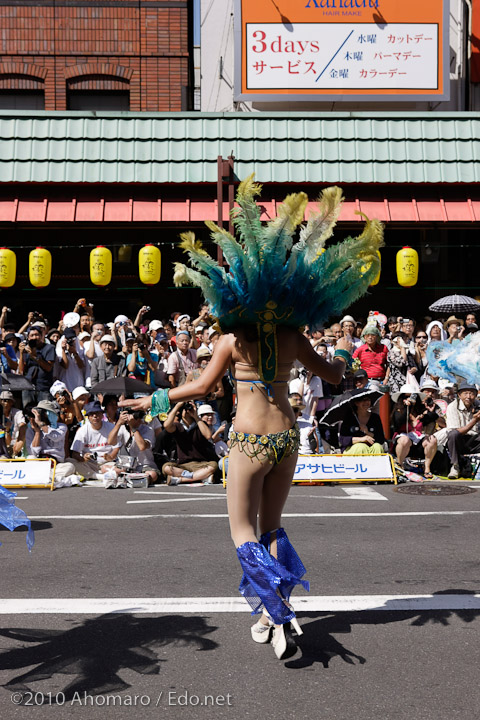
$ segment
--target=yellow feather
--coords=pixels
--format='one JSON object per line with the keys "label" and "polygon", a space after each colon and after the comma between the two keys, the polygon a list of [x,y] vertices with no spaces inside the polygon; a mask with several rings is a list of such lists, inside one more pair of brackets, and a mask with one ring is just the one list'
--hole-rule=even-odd
{"label": "yellow feather", "polygon": [[252,198],[260,194],[262,189],[262,185],[254,182],[253,178],[254,178],[255,173],[252,173],[240,183],[237,193],[237,199],[240,203],[244,198]]}
{"label": "yellow feather", "polygon": [[[231,241],[235,241],[235,238],[225,229],[220,227],[211,221],[205,221],[205,225],[206,225],[213,235],[218,233],[223,235],[226,238]],[[214,239],[215,242],[215,238]]]}
{"label": "yellow feather", "polygon": [[303,222],[305,211],[308,201],[308,196],[303,192],[292,194],[287,196],[279,207],[276,215],[281,218],[289,217],[292,227],[295,227]]}
{"label": "yellow feather", "polygon": [[174,274],[173,279],[174,285],[178,287],[190,283],[190,280],[187,273],[188,268],[183,264],[178,262],[174,262]]}
{"label": "yellow feather", "polygon": [[180,237],[182,241],[179,244],[184,251],[199,254],[208,255],[208,253],[204,250],[201,241],[195,240],[195,236],[193,232],[189,231],[190,232],[181,233]]}

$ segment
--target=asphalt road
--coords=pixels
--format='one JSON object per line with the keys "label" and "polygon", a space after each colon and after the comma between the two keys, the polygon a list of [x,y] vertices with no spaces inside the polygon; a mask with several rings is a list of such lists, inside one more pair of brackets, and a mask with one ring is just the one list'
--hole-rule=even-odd
{"label": "asphalt road", "polygon": [[0,531],[2,579],[0,609],[0,711],[2,719],[87,717],[135,718],[317,718],[321,720],[420,720],[477,717],[479,703],[480,617],[480,567],[479,550],[480,492],[457,496],[421,497],[397,493],[391,485],[371,486],[293,487],[286,510],[285,526],[307,568],[312,592],[297,592],[294,597],[304,634],[299,640],[299,653],[288,662],[277,661],[270,646],[256,646],[250,638],[251,617],[237,598],[240,569],[229,536],[224,492],[221,486],[182,488],[159,487],[146,491],[75,488],[54,491],[20,489],[17,504],[33,518],[37,543],[29,555],[23,530]]}

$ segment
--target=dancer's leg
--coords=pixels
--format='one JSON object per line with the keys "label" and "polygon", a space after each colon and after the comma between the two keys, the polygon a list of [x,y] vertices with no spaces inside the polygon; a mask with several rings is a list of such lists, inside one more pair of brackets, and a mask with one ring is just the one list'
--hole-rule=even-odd
{"label": "dancer's leg", "polygon": [[227,505],[229,517],[231,536],[236,548],[246,542],[258,542],[256,534],[257,524],[257,518],[265,476],[271,467],[268,463],[262,465],[258,460],[250,458],[236,447],[231,450],[229,457],[227,484]]}
{"label": "dancer's leg", "polygon": [[[260,503],[259,514],[259,529],[261,534],[278,529],[282,526],[282,514],[292,483],[297,457],[297,452],[295,454],[287,458],[281,463],[272,467],[266,476],[264,481]],[[277,558],[276,538],[276,534],[272,532],[270,551],[273,556]]]}

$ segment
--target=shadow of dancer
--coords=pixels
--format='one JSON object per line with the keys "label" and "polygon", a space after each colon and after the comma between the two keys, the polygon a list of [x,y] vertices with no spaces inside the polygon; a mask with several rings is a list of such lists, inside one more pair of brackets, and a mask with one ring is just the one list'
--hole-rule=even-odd
{"label": "shadow of dancer", "polygon": [[130,669],[142,675],[152,675],[160,673],[160,662],[167,662],[157,657],[156,650],[167,645],[180,646],[193,646],[201,652],[216,649],[217,643],[205,637],[218,628],[207,624],[204,618],[196,616],[179,616],[173,615],[147,618],[124,614],[108,614],[87,620],[80,625],[66,631],[27,629],[0,629],[0,635],[34,645],[10,649],[0,653],[0,670],[17,670],[35,665],[32,669],[9,680],[3,687],[23,692],[32,691],[28,684],[51,678],[57,673],[76,676],[62,691],[66,700],[72,700],[77,693],[97,695],[126,689],[131,686],[117,675],[123,669]]}
{"label": "shadow of dancer", "polygon": [[[411,620],[410,625],[420,627],[430,623],[448,626],[451,618],[456,617],[467,623],[473,622],[480,615],[479,598],[472,599],[471,608],[467,606],[470,603],[459,600],[459,596],[475,596],[474,591],[451,589],[435,592],[432,596],[418,597],[411,600],[413,606],[412,610],[398,609],[399,600],[388,601],[379,607],[363,611],[345,611],[334,613],[308,613],[304,615],[315,620],[307,625],[303,624],[304,633],[298,641],[302,656],[285,663],[285,667],[292,669],[300,669],[312,666],[319,662],[324,668],[328,668],[332,658],[338,657],[348,664],[366,664],[366,658],[351,651],[338,641],[334,634],[351,634],[354,625],[383,625]],[[458,607],[458,605],[467,605],[466,607]]]}

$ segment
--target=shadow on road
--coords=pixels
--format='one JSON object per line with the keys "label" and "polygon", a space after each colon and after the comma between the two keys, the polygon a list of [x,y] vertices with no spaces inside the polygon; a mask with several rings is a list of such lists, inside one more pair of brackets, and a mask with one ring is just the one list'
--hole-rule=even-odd
{"label": "shadow on road", "polygon": [[[332,658],[339,657],[345,662],[351,664],[366,664],[367,659],[347,649],[334,635],[351,633],[353,625],[383,625],[412,619],[411,626],[424,626],[430,623],[448,626],[450,619],[457,618],[469,623],[477,619],[480,615],[480,609],[436,610],[388,610],[389,602],[384,604],[381,610],[329,613],[302,613],[304,634],[296,641],[301,651],[301,656],[285,663],[286,667],[292,669],[301,669],[312,666],[318,663],[327,669]],[[433,593],[434,596],[449,595],[475,595],[473,591],[450,589]],[[306,623],[305,618],[311,618],[312,622]]]}
{"label": "shadow on road", "polygon": [[[203,617],[173,615],[147,618],[124,614],[108,614],[85,621],[80,625],[65,631],[30,629],[0,629],[0,636],[16,639],[24,646],[0,652],[0,670],[21,670],[35,664],[35,668],[19,674],[3,686],[11,690],[26,692],[31,690],[29,683],[52,678],[57,672],[76,677],[62,689],[66,700],[72,699],[76,693],[95,695],[124,690],[131,686],[119,677],[118,673],[125,668],[144,675],[154,675],[160,673],[160,663],[167,661],[158,659],[156,650],[169,645],[180,646],[190,646],[200,651],[208,651],[216,648],[218,644],[205,636],[217,630],[216,626],[208,625]],[[32,643],[27,648],[24,643]]]}

